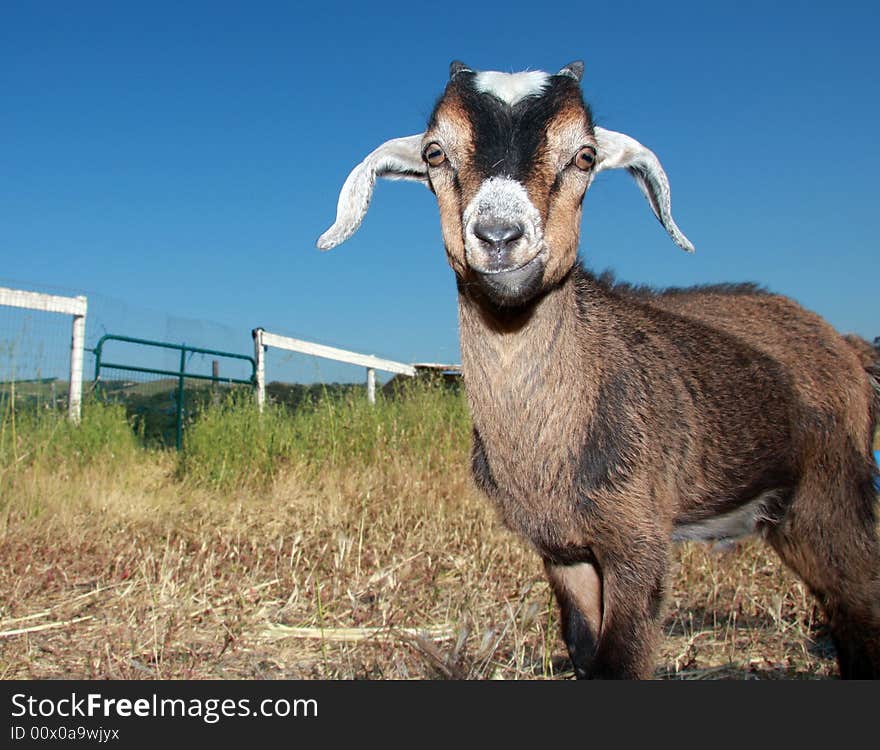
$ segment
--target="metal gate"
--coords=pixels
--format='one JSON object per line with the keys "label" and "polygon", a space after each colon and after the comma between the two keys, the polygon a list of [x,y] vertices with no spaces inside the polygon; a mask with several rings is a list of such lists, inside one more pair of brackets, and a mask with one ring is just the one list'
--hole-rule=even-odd
{"label": "metal gate", "polygon": [[[148,381],[153,385],[159,385],[158,393],[168,395],[171,400],[168,411],[174,415],[174,442],[178,450],[182,449],[184,424],[187,415],[186,398],[186,380],[192,380],[203,384],[207,381],[212,387],[212,400],[216,401],[220,386],[247,385],[253,387],[256,381],[256,363],[250,356],[178,344],[154,341],[119,335],[108,334],[101,337],[92,351],[95,356],[95,390],[116,401],[132,403],[136,387],[145,383],[118,378],[113,380],[101,375],[109,371],[158,376],[164,380]],[[110,343],[133,345],[137,347],[138,361],[123,362],[117,361],[107,361],[105,347]],[[151,366],[151,358],[169,350],[180,353],[177,368]],[[220,366],[223,359],[229,364],[250,369],[250,377],[224,377],[220,375]],[[197,356],[203,358],[211,357],[212,373],[198,372],[192,368],[192,359]],[[144,350],[139,347],[153,348]]]}

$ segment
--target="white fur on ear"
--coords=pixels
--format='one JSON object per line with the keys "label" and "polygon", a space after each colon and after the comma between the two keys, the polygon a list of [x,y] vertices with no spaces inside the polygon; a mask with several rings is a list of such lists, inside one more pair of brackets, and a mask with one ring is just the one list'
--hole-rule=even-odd
{"label": "white fur on ear", "polygon": [[323,250],[331,249],[348,239],[359,227],[366,213],[371,199],[376,178],[415,180],[427,184],[426,167],[421,157],[421,142],[423,137],[422,133],[387,141],[372,152],[350,173],[344,183],[339,196],[335,223],[317,239],[317,247]]}
{"label": "white fur on ear", "polygon": [[671,214],[671,197],[669,180],[659,160],[653,152],[634,139],[622,133],[595,127],[594,132],[598,147],[597,162],[594,174],[606,169],[626,168],[630,173],[647,199],[654,213],[675,243],[688,252],[694,252],[694,246],[678,228]]}

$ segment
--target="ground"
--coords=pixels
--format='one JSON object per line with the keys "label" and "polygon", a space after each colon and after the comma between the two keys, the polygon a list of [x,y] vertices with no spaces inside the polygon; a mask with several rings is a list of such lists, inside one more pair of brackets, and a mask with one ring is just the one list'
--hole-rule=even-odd
{"label": "ground", "polygon": [[[558,629],[557,611],[536,555],[500,525],[488,503],[471,485],[464,450],[415,464],[404,455],[354,470],[331,467],[317,475],[291,466],[265,485],[222,490],[196,486],[180,478],[177,457],[166,451],[142,452],[136,463],[107,461],[76,468],[18,472],[2,486],[8,497],[0,515],[0,679],[227,679],[366,678],[567,679],[573,676]],[[655,677],[678,679],[832,678],[838,673],[819,610],[802,584],[756,539],[721,552],[695,543],[676,546]]]}

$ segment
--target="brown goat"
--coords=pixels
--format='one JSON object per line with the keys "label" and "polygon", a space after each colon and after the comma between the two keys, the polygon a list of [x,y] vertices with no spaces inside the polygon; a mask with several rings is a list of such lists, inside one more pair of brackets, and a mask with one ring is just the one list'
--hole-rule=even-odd
{"label": "brown goat", "polygon": [[341,243],[356,230],[367,209],[376,176],[423,181],[437,195],[447,256],[457,278],[463,375],[474,424],[472,459],[475,482],[495,502],[506,525],[526,537],[541,556],[562,612],[563,635],[578,677],[644,678],[652,674],[652,649],[659,632],[671,540],[729,540],[757,531],[807,584],[827,614],[843,677],[880,677],[880,549],[876,528],[871,443],[878,409],[869,374],[874,351],[861,339],[842,337],[827,323],[790,300],[745,284],[658,292],[618,285],[590,274],[576,261],[582,198],[596,173],[606,168],[628,168],[671,237],[687,251],[694,248],[671,219],[668,179],[654,154],[633,139],[595,126],[580,91],[581,62],[564,67],[558,74],[477,72],[453,62],[450,80],[430,119],[426,133],[384,143],[350,174],[340,194],[336,223],[317,242],[323,250]]}

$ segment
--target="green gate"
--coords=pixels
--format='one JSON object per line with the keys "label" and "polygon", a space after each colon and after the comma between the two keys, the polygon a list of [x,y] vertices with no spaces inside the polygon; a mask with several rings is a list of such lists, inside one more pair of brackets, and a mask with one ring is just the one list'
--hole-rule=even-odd
{"label": "green gate", "polygon": [[[256,365],[254,359],[250,356],[178,344],[173,344],[110,334],[106,334],[100,338],[92,352],[95,356],[95,384],[96,390],[110,381],[102,381],[101,374],[108,370],[155,375],[176,380],[176,392],[174,400],[175,428],[175,443],[178,450],[182,448],[185,413],[185,380],[209,381],[213,388],[223,385],[245,385],[253,387],[256,381]],[[105,359],[104,347],[109,342],[117,342],[180,352],[179,367],[175,370],[150,367],[131,363],[110,362]],[[250,364],[250,378],[220,377],[219,372],[219,360],[212,360],[213,369],[210,375],[187,370],[187,363],[196,355],[216,357]],[[116,393],[122,393],[124,389],[120,388]],[[124,400],[124,395],[118,400]]]}

